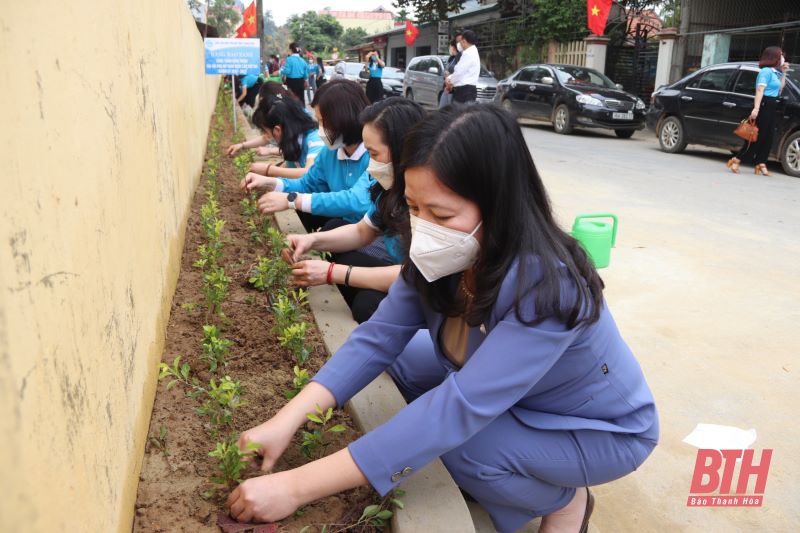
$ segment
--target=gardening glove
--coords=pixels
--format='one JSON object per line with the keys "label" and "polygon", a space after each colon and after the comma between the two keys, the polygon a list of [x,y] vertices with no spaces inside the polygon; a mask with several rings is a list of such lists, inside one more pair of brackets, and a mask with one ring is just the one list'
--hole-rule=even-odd
{"label": "gardening glove", "polygon": [[318,260],[305,260],[292,265],[292,281],[295,285],[303,287],[323,285],[327,283],[327,275],[330,264],[328,261]]}

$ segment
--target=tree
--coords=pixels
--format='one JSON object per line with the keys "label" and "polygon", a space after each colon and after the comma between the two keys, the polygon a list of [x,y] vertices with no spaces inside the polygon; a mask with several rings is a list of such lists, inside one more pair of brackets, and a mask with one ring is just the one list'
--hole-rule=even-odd
{"label": "tree", "polygon": [[397,10],[401,10],[407,14],[406,8],[412,8],[416,15],[418,22],[426,22],[440,20],[447,20],[447,14],[450,12],[459,11],[463,6],[465,0],[396,0],[393,5]]}
{"label": "tree", "polygon": [[241,17],[234,9],[234,0],[208,0],[208,16],[207,24],[216,28],[220,37],[224,37],[231,36],[241,21]]}
{"label": "tree", "polygon": [[299,16],[293,14],[287,21],[287,26],[293,39],[303,48],[316,52],[327,50],[338,45],[339,40],[343,33],[343,29],[340,23],[330,15],[319,15],[313,11],[309,11]]}
{"label": "tree", "polygon": [[367,36],[367,32],[361,27],[354,28],[349,28],[345,30],[341,38],[342,48],[349,48],[358,45],[365,41]]}

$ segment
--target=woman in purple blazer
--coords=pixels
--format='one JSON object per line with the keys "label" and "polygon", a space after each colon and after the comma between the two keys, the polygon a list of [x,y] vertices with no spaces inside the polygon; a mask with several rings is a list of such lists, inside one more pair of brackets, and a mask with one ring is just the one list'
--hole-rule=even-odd
{"label": "woman in purple blazer", "polygon": [[390,373],[410,404],[383,425],[334,454],[298,468],[244,481],[227,499],[232,516],[240,520],[276,521],[317,498],[369,483],[382,495],[439,456],[457,483],[489,512],[497,530],[511,533],[536,516],[543,516],[541,531],[586,531],[594,500],[587,487],[618,479],[638,469],[658,443],[659,427],[654,400],[635,357],[621,337],[602,295],[603,283],[580,245],[557,226],[544,188],[518,125],[509,114],[492,106],[469,106],[443,110],[428,117],[409,134],[403,156],[412,234],[409,262],[372,318],[360,326],[305,388],[270,420],[240,435],[240,446],[257,443],[265,471],[271,469],[314,407],[341,406],[385,369]]}

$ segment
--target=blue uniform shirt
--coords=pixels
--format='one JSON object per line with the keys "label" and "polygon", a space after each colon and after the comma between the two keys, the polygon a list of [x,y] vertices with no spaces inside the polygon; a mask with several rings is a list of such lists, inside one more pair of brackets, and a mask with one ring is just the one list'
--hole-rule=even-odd
{"label": "blue uniform shirt", "polygon": [[318,127],[309,130],[302,135],[300,140],[301,146],[301,153],[299,161],[296,162],[286,161],[286,168],[303,168],[306,166],[308,157],[315,158],[325,146],[324,142],[320,139]]}
{"label": "blue uniform shirt", "polygon": [[777,97],[780,91],[781,79],[783,74],[771,67],[763,67],[759,73],[756,82],[756,89],[760,86],[765,86],[764,95],[771,97]]}
{"label": "blue uniform shirt", "polygon": [[375,78],[381,78],[382,76],[383,68],[378,65],[377,61],[372,57],[369,62],[368,68],[370,73],[370,77]]}
{"label": "blue uniform shirt", "polygon": [[406,254],[404,253],[400,244],[400,239],[398,235],[388,233],[386,225],[382,222],[377,203],[380,197],[376,201],[372,202],[364,218],[365,222],[374,229],[382,233],[387,252],[394,265],[403,263],[406,258]]}
{"label": "blue uniform shirt", "polygon": [[251,88],[257,83],[258,79],[257,75],[248,74],[244,76],[240,79],[240,85],[243,87]]}
{"label": "blue uniform shirt", "polygon": [[306,174],[298,179],[282,179],[276,190],[287,192],[311,193],[311,213],[329,217],[340,217],[351,223],[359,222],[369,209],[370,203],[369,187],[375,182],[366,171],[369,161],[369,154],[362,143],[349,158],[342,149],[334,150],[324,149],[319,152],[312,166]]}
{"label": "blue uniform shirt", "polygon": [[299,78],[308,79],[308,65],[298,54],[289,55],[280,73],[288,78],[299,79]]}

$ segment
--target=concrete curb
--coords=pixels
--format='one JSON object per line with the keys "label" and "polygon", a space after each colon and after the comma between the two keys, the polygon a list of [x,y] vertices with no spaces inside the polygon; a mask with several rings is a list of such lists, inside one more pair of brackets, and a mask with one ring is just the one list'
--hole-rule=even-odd
{"label": "concrete curb", "polygon": [[[400,488],[407,492],[403,498],[404,509],[395,511],[392,520],[392,532],[397,533],[419,533],[426,532],[449,533],[475,533],[475,527],[463,496],[441,461],[437,459],[404,482]],[[367,432],[381,425],[406,406],[406,402],[388,374],[383,373],[354,397],[347,405],[348,412],[362,431]],[[334,286],[319,286],[309,289],[309,304],[327,349],[332,355],[342,346],[356,325],[345,300]],[[280,230],[285,233],[306,233],[296,213],[291,210],[275,214],[275,218]],[[238,108],[236,115],[249,139],[261,134],[251,128]]]}

